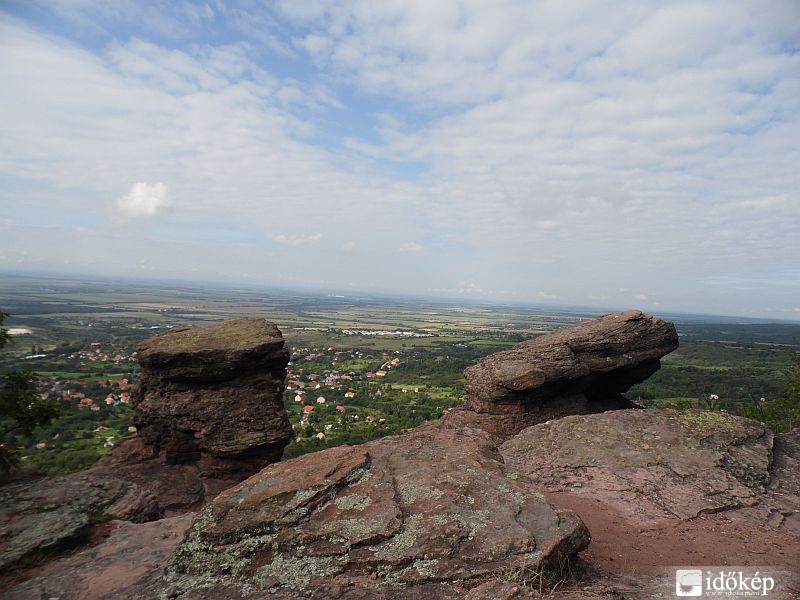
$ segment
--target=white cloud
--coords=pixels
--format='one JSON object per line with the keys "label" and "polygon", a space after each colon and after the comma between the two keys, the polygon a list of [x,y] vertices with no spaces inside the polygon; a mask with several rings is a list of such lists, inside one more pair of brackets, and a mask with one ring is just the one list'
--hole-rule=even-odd
{"label": "white cloud", "polygon": [[134,184],[128,193],[117,200],[116,207],[123,216],[131,218],[146,218],[153,217],[170,205],[169,197],[167,187],[162,183],[149,184],[143,182],[139,182]]}
{"label": "white cloud", "polygon": [[402,252],[408,252],[417,253],[423,251],[423,246],[415,242],[406,242],[398,249]]}
{"label": "white cloud", "polygon": [[314,234],[303,236],[288,236],[284,234],[275,235],[271,239],[277,243],[292,246],[298,246],[318,242],[323,238],[321,233]]}
{"label": "white cloud", "polygon": [[[120,191],[120,182],[165,181],[184,222],[197,229],[196,239],[231,231],[225,246],[231,266],[258,256],[246,271],[277,278],[290,271],[299,283],[323,273],[333,282],[346,278],[379,288],[413,280],[419,289],[480,296],[499,288],[522,300],[535,298],[541,286],[564,302],[578,302],[604,289],[603,302],[625,304],[639,288],[673,308],[709,307],[731,311],[775,304],[791,309],[800,287],[796,277],[786,278],[800,254],[800,147],[800,53],[800,5],[793,1],[716,3],[594,0],[580,4],[505,0],[424,1],[282,2],[283,14],[218,3],[193,15],[190,4],[146,10],[127,0],[118,3],[59,0],[58,9],[83,28],[99,22],[118,40],[95,52],[0,15],[0,115],[0,171],[37,184],[24,192],[0,188],[0,202],[47,215],[49,207],[70,204],[75,215],[95,215]],[[165,23],[180,20],[170,39],[200,41],[165,45],[144,26],[132,37],[112,24],[149,21],[163,9]],[[228,44],[203,29],[225,19],[247,35]],[[785,283],[752,285],[745,300],[731,286],[764,272],[765,279]],[[261,248],[266,230],[291,251]],[[449,279],[480,280],[483,285],[436,288]],[[426,269],[419,269],[420,256],[412,239],[425,240]],[[279,64],[260,60],[263,54],[294,57]],[[380,260],[392,260],[391,273],[371,268]],[[167,255],[179,262],[181,238]],[[726,274],[734,283],[706,283]],[[257,22],[263,35],[240,25]],[[215,265],[214,274],[234,271]]]}

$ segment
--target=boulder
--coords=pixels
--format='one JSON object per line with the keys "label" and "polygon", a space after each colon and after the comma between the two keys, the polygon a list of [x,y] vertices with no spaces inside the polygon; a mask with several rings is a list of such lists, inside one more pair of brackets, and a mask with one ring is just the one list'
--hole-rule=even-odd
{"label": "boulder", "polygon": [[113,519],[122,519],[141,522],[159,518],[162,512],[156,497],[146,489],[117,477],[78,473],[72,475],[31,480],[0,486],[0,571],[4,572],[37,562],[43,558],[85,543],[88,539],[95,525]]}
{"label": "boulder", "polygon": [[586,415],[574,415],[529,427],[499,447],[508,471],[531,481],[535,490],[543,491],[551,502],[577,511],[592,532],[593,542],[583,557],[605,572],[623,574],[637,573],[656,574],[675,564],[762,566],[766,560],[772,569],[793,568],[800,553],[800,490],[798,486],[797,436],[793,433],[774,436],[762,423],[722,412],[637,409]]}
{"label": "boulder", "polygon": [[246,318],[216,323],[208,326],[174,330],[141,343],[138,350],[141,373],[140,383],[133,396],[135,415],[134,422],[144,443],[163,455],[168,463],[196,462],[205,457],[209,471],[223,473],[230,470],[251,474],[267,463],[279,460],[283,449],[291,437],[291,428],[282,398],[289,354],[280,331],[275,324],[260,318]]}
{"label": "boulder", "polygon": [[[322,597],[373,598],[429,598],[463,597],[466,592],[450,589],[452,581],[473,581],[503,573],[516,564],[532,570],[544,569],[577,553],[589,543],[589,533],[573,513],[553,508],[523,477],[508,478],[501,457],[489,434],[474,428],[440,427],[435,423],[403,435],[386,438],[355,447],[341,446],[272,465],[240,484],[221,493],[198,516],[166,572],[163,590],[169,597],[235,597],[245,589],[291,598],[314,592]],[[202,590],[212,582],[219,589],[218,596]],[[349,590],[346,595],[335,595],[328,587]]]}
{"label": "boulder", "polygon": [[142,524],[123,521],[112,521],[107,524],[110,530],[105,538],[89,547],[51,562],[37,572],[35,577],[14,586],[9,586],[3,596],[4,600],[29,600],[33,598],[57,598],[61,600],[130,600],[156,597],[153,586],[158,583],[165,567],[191,522],[193,512],[182,515]]}
{"label": "boulder", "polygon": [[621,394],[635,384],[644,380],[660,368],[660,358],[678,347],[678,336],[673,324],[635,310],[622,313],[610,314],[521,343],[511,349],[487,356],[464,371],[466,396],[465,410],[497,416],[508,436],[528,426],[567,415],[592,413],[634,406]]}

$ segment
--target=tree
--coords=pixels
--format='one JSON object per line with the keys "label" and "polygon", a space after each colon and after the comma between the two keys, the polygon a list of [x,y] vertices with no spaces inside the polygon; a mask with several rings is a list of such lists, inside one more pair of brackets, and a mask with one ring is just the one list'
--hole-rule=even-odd
{"label": "tree", "polygon": [[784,389],[777,400],[767,403],[768,423],[771,417],[772,423],[770,423],[777,431],[789,430],[800,425],[800,352],[793,357],[795,364],[789,379]]}
{"label": "tree", "polygon": [[[6,447],[6,442],[11,434],[31,435],[36,427],[50,422],[59,412],[59,404],[54,400],[41,397],[36,388],[37,374],[28,368],[7,374],[0,384],[0,472],[7,472],[19,462],[13,451]],[[0,349],[11,340],[7,330],[1,327],[8,314],[0,311]]]}

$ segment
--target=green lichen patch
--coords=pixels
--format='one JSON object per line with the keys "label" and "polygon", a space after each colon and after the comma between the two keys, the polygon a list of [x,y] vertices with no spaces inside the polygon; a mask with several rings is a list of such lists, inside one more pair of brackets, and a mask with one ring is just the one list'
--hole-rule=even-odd
{"label": "green lichen patch", "polygon": [[679,413],[679,419],[682,427],[693,432],[708,433],[712,433],[717,432],[729,434],[745,434],[745,428],[740,418],[723,412],[719,412],[692,410]]}

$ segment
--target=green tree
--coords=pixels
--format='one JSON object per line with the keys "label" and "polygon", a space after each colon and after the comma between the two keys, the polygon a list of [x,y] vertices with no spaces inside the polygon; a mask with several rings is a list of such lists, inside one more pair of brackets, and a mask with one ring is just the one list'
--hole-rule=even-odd
{"label": "green tree", "polygon": [[779,431],[791,429],[800,426],[800,353],[797,353],[794,358],[795,365],[788,381],[780,396],[774,401],[768,403],[765,409],[767,413],[767,422],[775,429]]}
{"label": "green tree", "polygon": [[[36,388],[37,374],[28,368],[7,374],[0,383],[0,472],[7,472],[18,463],[17,457],[12,450],[6,447],[6,440],[12,434],[31,435],[36,427],[50,422],[59,412],[59,405],[55,400],[41,397]],[[1,327],[8,314],[0,311],[0,349],[10,341],[7,330]]]}

